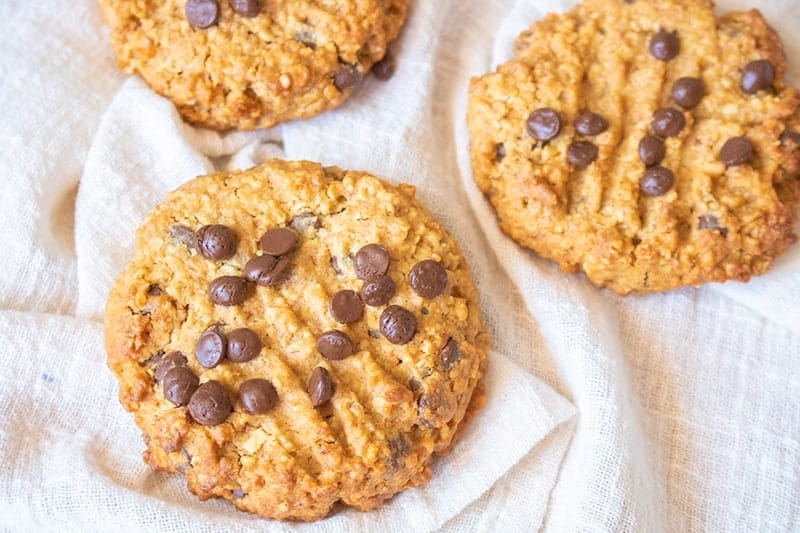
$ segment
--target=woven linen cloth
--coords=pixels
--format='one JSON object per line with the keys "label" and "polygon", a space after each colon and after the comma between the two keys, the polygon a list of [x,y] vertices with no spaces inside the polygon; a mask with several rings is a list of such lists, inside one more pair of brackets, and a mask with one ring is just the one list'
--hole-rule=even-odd
{"label": "woven linen cloth", "polygon": [[[0,147],[0,167],[6,180],[0,194],[0,479],[0,525],[10,530],[179,530],[460,531],[724,531],[800,529],[800,245],[789,251],[770,273],[747,284],[731,283],[626,300],[590,286],[581,276],[560,274],[555,266],[520,248],[498,231],[494,214],[471,181],[464,116],[467,81],[509,58],[514,35],[547,12],[567,10],[576,2],[533,0],[413,0],[408,24],[394,46],[398,72],[385,84],[369,77],[347,104],[328,114],[265,131],[221,134],[184,125],[170,103],[118,72],[94,1],[0,2]],[[432,483],[400,494],[376,512],[343,511],[312,525],[281,524],[236,511],[224,501],[197,502],[179,476],[151,473],[141,460],[141,434],[116,400],[116,383],[104,363],[101,314],[110,285],[132,253],[133,230],[164,194],[194,176],[217,169],[244,168],[273,156],[313,160],[371,172],[392,181],[414,183],[419,198],[458,240],[472,268],[492,340],[487,406],[451,454],[435,462]],[[794,0],[746,1],[720,1],[720,12],[757,5],[782,35],[794,84],[800,77],[800,6]]]}

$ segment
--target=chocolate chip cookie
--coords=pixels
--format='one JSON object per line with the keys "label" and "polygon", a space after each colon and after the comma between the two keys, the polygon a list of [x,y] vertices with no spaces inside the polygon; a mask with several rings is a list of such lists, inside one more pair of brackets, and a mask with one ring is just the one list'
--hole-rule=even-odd
{"label": "chocolate chip cookie", "polygon": [[522,33],[515,42],[515,59],[471,81],[467,114],[474,179],[497,211],[501,228],[521,244],[558,263],[567,273],[582,270],[592,282],[621,294],[656,292],[713,281],[742,280],[764,273],[796,239],[793,232],[799,195],[800,144],[800,91],[782,83],[787,63],[778,38],[758,11],[736,12],[716,19],[711,0],[587,0],[566,14],[551,14]]}
{"label": "chocolate chip cookie", "polygon": [[113,286],[107,305],[104,333],[109,366],[119,381],[119,401],[134,415],[146,442],[145,461],[156,470],[183,473],[190,489],[202,499],[218,496],[232,501],[238,508],[278,519],[313,520],[326,516],[337,500],[361,510],[373,509],[400,490],[427,482],[432,455],[444,453],[484,400],[480,381],[486,367],[489,338],[480,318],[477,296],[468,267],[455,242],[416,200],[411,185],[392,186],[370,175],[311,163],[274,160],[249,170],[198,177],[173,192],[147,216],[138,231],[133,259]]}
{"label": "chocolate chip cookie", "polygon": [[[100,0],[105,19],[111,30],[111,42],[121,68],[127,73],[140,75],[158,93],[171,99],[185,119],[192,123],[216,129],[269,127],[291,119],[309,117],[338,106],[349,96],[372,66],[385,57],[388,43],[396,38],[406,17],[408,0],[338,0],[327,2],[298,0]],[[387,70],[382,65],[379,76],[385,80]]]}

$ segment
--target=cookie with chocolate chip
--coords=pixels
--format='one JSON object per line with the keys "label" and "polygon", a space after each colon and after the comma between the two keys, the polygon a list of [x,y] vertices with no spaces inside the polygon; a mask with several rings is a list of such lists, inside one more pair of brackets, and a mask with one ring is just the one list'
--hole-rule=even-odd
{"label": "cookie with chocolate chip", "polygon": [[296,0],[100,0],[106,22],[110,28],[111,43],[121,69],[127,73],[140,75],[154,91],[170,99],[184,118],[194,124],[219,130],[264,128],[293,119],[310,117],[338,106],[349,97],[372,67],[386,56],[388,46],[398,35],[406,17],[408,0],[337,0],[326,2]]}
{"label": "cookie with chocolate chip", "polygon": [[800,195],[800,91],[783,83],[787,63],[778,37],[758,11],[732,13],[716,18],[711,0],[586,0],[568,13],[549,15],[522,33],[515,42],[515,58],[470,83],[467,117],[474,180],[496,210],[501,229],[519,243],[558,263],[564,272],[583,271],[590,281],[622,295],[648,293],[729,280],[745,281],[768,270],[774,262],[796,239],[793,232]]}
{"label": "cookie with chocolate chip", "polygon": [[133,258],[114,285],[107,304],[105,335],[108,363],[119,382],[119,398],[144,433],[146,461],[153,469],[184,474],[190,490],[201,498],[224,497],[243,510],[278,519],[313,520],[326,516],[337,501],[368,511],[398,492],[429,480],[432,456],[445,453],[482,402],[481,378],[485,370],[489,340],[479,312],[477,296],[466,261],[453,240],[414,197],[413,186],[393,186],[367,174],[309,163],[273,160],[253,169],[198,177],[173,192],[146,217],[138,231]]}

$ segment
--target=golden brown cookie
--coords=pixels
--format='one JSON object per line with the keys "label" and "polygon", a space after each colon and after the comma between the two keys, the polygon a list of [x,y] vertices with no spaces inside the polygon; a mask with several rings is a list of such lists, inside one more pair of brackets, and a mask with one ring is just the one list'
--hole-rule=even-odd
{"label": "golden brown cookie", "polygon": [[137,73],[158,93],[171,99],[188,122],[216,129],[269,127],[291,119],[309,117],[338,106],[348,97],[371,67],[385,57],[387,44],[397,37],[406,15],[408,0],[338,0],[327,2],[297,0],[100,0],[120,67],[127,73]]}
{"label": "golden brown cookie", "polygon": [[398,491],[427,482],[432,454],[443,453],[484,400],[480,381],[486,365],[489,339],[481,319],[470,271],[455,242],[415,199],[412,185],[394,187],[370,175],[311,163],[274,160],[253,169],[198,177],[173,192],[147,216],[137,233],[135,255],[112,289],[106,309],[105,338],[109,366],[119,381],[119,398],[143,432],[147,449],[143,457],[154,469],[185,474],[189,489],[201,498],[218,497],[230,500],[240,509],[279,519],[314,520],[326,516],[337,500],[361,510],[373,509]]}
{"label": "golden brown cookie", "polygon": [[566,272],[584,271],[592,282],[621,294],[657,292],[712,281],[743,280],[765,272],[796,238],[792,233],[800,191],[797,177],[800,166],[800,90],[783,85],[786,62],[779,40],[758,11],[732,13],[717,20],[712,2],[701,0],[588,0],[566,14],[551,14],[520,35],[515,46],[516,59],[471,82],[467,115],[474,180],[496,209],[502,229],[520,243],[557,262]]}

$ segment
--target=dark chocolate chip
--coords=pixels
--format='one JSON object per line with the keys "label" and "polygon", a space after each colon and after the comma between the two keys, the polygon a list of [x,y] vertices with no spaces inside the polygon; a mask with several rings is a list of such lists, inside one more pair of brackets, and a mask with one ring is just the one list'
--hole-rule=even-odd
{"label": "dark chocolate chip", "polygon": [[458,342],[450,337],[441,352],[441,362],[442,366],[445,370],[449,370],[461,357],[461,353],[458,347]]}
{"label": "dark chocolate chip", "polygon": [[660,196],[669,191],[673,185],[674,181],[674,176],[672,171],[662,166],[655,166],[647,169],[644,173],[639,182],[639,186],[642,193],[650,197]]}
{"label": "dark chocolate chip", "polygon": [[494,159],[497,163],[498,162],[502,161],[505,157],[506,155],[506,151],[505,147],[503,143],[497,143],[495,146],[495,152]]}
{"label": "dark chocolate chip", "polygon": [[418,262],[411,270],[409,274],[409,283],[411,287],[416,293],[425,298],[431,299],[436,297],[444,291],[448,282],[448,276],[446,270],[436,261],[429,259]]}
{"label": "dark chocolate chip", "polygon": [[371,72],[378,80],[385,81],[389,80],[393,75],[395,71],[395,61],[393,55],[387,52],[383,58],[373,66]]}
{"label": "dark chocolate chip", "polygon": [[246,17],[254,17],[260,12],[260,5],[259,0],[229,0],[229,3],[232,9],[237,13]]}
{"label": "dark chocolate chip", "polygon": [[673,84],[671,93],[673,101],[682,108],[686,109],[690,109],[695,107],[699,104],[703,97],[705,92],[704,85],[701,79],[692,77],[682,77]]}
{"label": "dark chocolate chip", "polygon": [[163,377],[163,392],[165,398],[177,406],[182,406],[187,404],[195,391],[198,387],[199,381],[197,376],[185,366],[176,366],[165,373]]}
{"label": "dark chocolate chip", "polygon": [[258,335],[252,330],[248,328],[237,328],[230,332],[227,337],[227,358],[232,361],[238,363],[243,363],[251,360],[258,356],[262,347],[262,343]]}
{"label": "dark chocolate chip", "polygon": [[585,111],[576,118],[573,125],[578,133],[587,136],[595,136],[605,132],[608,128],[608,122],[601,116],[593,112]]}
{"label": "dark chocolate chip", "polygon": [[329,305],[329,309],[332,316],[337,322],[345,324],[357,321],[361,318],[363,311],[364,304],[359,296],[355,291],[349,290],[341,290],[336,293],[332,297]]}
{"label": "dark chocolate chip", "polygon": [[774,82],[775,76],[773,65],[767,60],[757,60],[748,63],[743,69],[740,84],[742,91],[748,94],[754,94],[762,90],[770,88]]}
{"label": "dark chocolate chip", "polygon": [[357,85],[361,80],[361,75],[357,67],[353,65],[345,64],[340,67],[339,71],[336,72],[333,77],[333,83],[339,91],[344,91]]}
{"label": "dark chocolate chip", "polygon": [[647,135],[640,141],[638,151],[640,159],[645,165],[650,166],[657,165],[662,162],[666,154],[666,149],[663,140],[653,135]]}
{"label": "dark chocolate chip", "polygon": [[372,243],[364,246],[355,254],[354,261],[354,269],[357,277],[362,280],[371,281],[386,274],[389,266],[390,259],[388,251],[381,244]]}
{"label": "dark chocolate chip", "polygon": [[216,23],[219,15],[219,7],[216,0],[187,0],[185,7],[185,14],[189,22],[193,27],[201,29],[207,28]]}
{"label": "dark chocolate chip", "polygon": [[291,229],[285,228],[275,228],[266,232],[260,239],[260,247],[265,253],[274,257],[280,257],[286,255],[295,247],[297,240],[295,233]]}
{"label": "dark chocolate chip", "polygon": [[739,137],[734,137],[726,141],[719,153],[719,159],[727,166],[738,166],[746,163],[751,159],[753,150],[752,142],[746,137],[743,136]]}
{"label": "dark chocolate chip", "polygon": [[202,226],[197,232],[197,248],[201,255],[210,260],[222,260],[230,258],[235,254],[238,242],[238,238],[233,230],[226,226],[218,224]]}
{"label": "dark chocolate chip", "polygon": [[188,405],[188,409],[191,416],[195,421],[203,425],[212,426],[217,425],[225,421],[232,411],[232,405],[229,398],[221,384],[215,380],[211,380],[199,386],[192,396]]}
{"label": "dark chocolate chip", "polygon": [[213,280],[210,284],[208,292],[209,299],[214,303],[219,305],[228,306],[237,305],[245,301],[251,292],[251,288],[246,279],[236,276],[222,276]]}
{"label": "dark chocolate chip", "polygon": [[161,357],[161,358],[156,365],[154,375],[156,381],[161,382],[166,373],[173,368],[187,365],[188,361],[185,355],[179,351],[175,351]]}
{"label": "dark chocolate chip", "polygon": [[396,286],[393,280],[388,276],[382,276],[377,278],[373,281],[365,282],[361,289],[361,298],[365,304],[374,307],[381,306],[387,304],[394,295],[396,291]]}
{"label": "dark chocolate chip", "polygon": [[548,141],[556,137],[560,130],[562,125],[560,116],[554,109],[548,108],[541,108],[532,112],[527,119],[526,126],[527,131],[530,136],[540,141]]}
{"label": "dark chocolate chip", "polygon": [[306,212],[295,216],[290,220],[289,225],[293,230],[302,232],[312,228],[320,228],[320,223],[318,218],[314,213]]}
{"label": "dark chocolate chip", "polygon": [[328,402],[332,397],[334,393],[334,386],[329,373],[324,367],[315,367],[310,376],[308,384],[308,391],[313,406],[318,407]]}
{"label": "dark chocolate chip", "polygon": [[273,409],[278,404],[278,396],[275,388],[270,381],[263,379],[257,378],[248,380],[241,384],[239,390],[241,403],[246,411],[251,414],[263,414]]}
{"label": "dark chocolate chip", "polygon": [[195,356],[199,364],[205,368],[214,368],[225,358],[227,350],[227,343],[225,337],[221,333],[214,329],[209,329],[200,335],[195,344]]}
{"label": "dark chocolate chip", "polygon": [[703,215],[698,218],[698,228],[701,230],[712,230],[719,231],[722,236],[726,236],[728,232],[728,229],[722,226],[717,216],[713,215]]}
{"label": "dark chocolate chip", "polygon": [[416,392],[420,389],[422,385],[420,381],[417,378],[413,377],[409,379],[409,387],[412,391]]}
{"label": "dark chocolate chip", "polygon": [[244,274],[246,279],[259,285],[266,286],[274,286],[281,282],[286,276],[289,270],[290,262],[287,257],[277,258],[270,255],[266,254],[254,257],[247,262],[244,268]]}
{"label": "dark chocolate chip", "polygon": [[664,138],[678,136],[684,128],[686,124],[686,120],[682,112],[673,108],[661,108],[654,112],[651,126],[654,133]]}
{"label": "dark chocolate chip", "polygon": [[567,159],[568,163],[574,166],[578,169],[584,169],[597,159],[598,155],[598,147],[592,143],[587,141],[574,141],[569,146],[567,150]]}
{"label": "dark chocolate chip", "polygon": [[352,342],[348,335],[341,331],[337,330],[331,330],[322,334],[317,340],[316,347],[319,353],[331,360],[341,360],[351,355],[354,351],[354,347]]}
{"label": "dark chocolate chip", "polygon": [[402,307],[397,305],[391,305],[382,311],[379,321],[381,332],[388,341],[394,344],[406,344],[412,339],[416,331],[416,319],[413,313]]}
{"label": "dark chocolate chip", "polygon": [[158,364],[164,355],[164,350],[158,350],[152,353],[148,358],[144,360],[139,362],[139,365],[146,368]]}
{"label": "dark chocolate chip", "polygon": [[669,61],[677,56],[680,50],[680,42],[675,32],[670,32],[663,29],[651,37],[650,46],[650,52],[655,58],[661,61]]}
{"label": "dark chocolate chip", "polygon": [[147,291],[147,295],[150,296],[158,296],[164,293],[162,289],[159,285],[155,284],[150,284],[148,287]]}
{"label": "dark chocolate chip", "polygon": [[782,133],[780,140],[782,147],[788,147],[792,142],[796,147],[800,147],[800,132],[787,130]]}
{"label": "dark chocolate chip", "polygon": [[233,489],[231,492],[231,497],[234,499],[240,499],[244,497],[245,495],[244,491],[241,489]]}
{"label": "dark chocolate chip", "polygon": [[197,240],[195,232],[191,229],[182,225],[172,225],[168,231],[169,235],[173,243],[178,243],[186,247],[187,249],[192,250],[196,249],[196,242]]}

